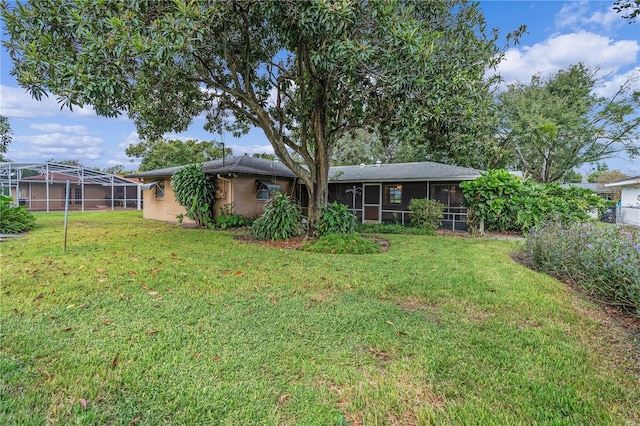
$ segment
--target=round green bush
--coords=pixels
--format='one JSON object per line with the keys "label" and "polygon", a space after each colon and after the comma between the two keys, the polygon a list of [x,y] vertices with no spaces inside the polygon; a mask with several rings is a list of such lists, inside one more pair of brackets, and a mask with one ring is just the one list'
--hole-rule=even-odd
{"label": "round green bush", "polygon": [[373,241],[362,237],[358,234],[354,233],[348,234],[331,234],[321,237],[314,242],[304,246],[301,250],[317,253],[340,254],[375,254],[381,252],[381,247]]}

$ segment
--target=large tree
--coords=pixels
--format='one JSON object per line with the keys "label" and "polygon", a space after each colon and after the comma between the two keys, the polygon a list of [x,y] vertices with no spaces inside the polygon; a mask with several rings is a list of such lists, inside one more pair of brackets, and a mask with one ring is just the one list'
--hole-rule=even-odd
{"label": "large tree", "polygon": [[59,96],[60,103],[68,106],[92,104],[98,114],[112,117],[124,111],[135,121],[143,138],[159,138],[167,131],[185,131],[194,118],[206,113],[206,129],[216,133],[226,131],[243,134],[253,125],[262,129],[280,160],[300,178],[309,192],[311,224],[318,218],[319,207],[326,204],[330,147],[343,135],[354,130],[378,126],[387,134],[401,134],[404,139],[450,145],[452,151],[460,148],[483,128],[484,111],[490,106],[489,81],[484,80],[485,72],[501,60],[503,51],[496,46],[497,32],[488,32],[478,4],[461,0],[402,1],[311,0],[258,1],[254,0],[204,1],[32,0],[25,4],[2,6],[8,38],[5,43],[14,64],[13,75],[37,100],[49,91]]}
{"label": "large tree", "polygon": [[[145,141],[135,145],[130,145],[125,151],[128,156],[142,159],[139,169],[139,171],[145,171],[169,167],[199,163],[211,160],[218,159],[223,157],[223,147],[218,142],[208,142],[191,139],[185,141],[177,140],[162,140]],[[231,148],[224,148],[224,155],[229,156],[233,154]]]}
{"label": "large tree", "polygon": [[596,72],[579,63],[545,78],[535,75],[529,84],[514,83],[498,96],[503,115],[498,144],[508,149],[509,154],[501,160],[507,165],[518,165],[528,175],[540,182],[552,182],[558,180],[570,170],[588,162],[596,162],[625,152],[633,158],[640,155],[640,117],[638,113],[640,106],[640,94],[632,89],[640,77],[637,73],[617,88],[615,94],[609,97],[599,96],[594,92],[600,82],[596,76]]}

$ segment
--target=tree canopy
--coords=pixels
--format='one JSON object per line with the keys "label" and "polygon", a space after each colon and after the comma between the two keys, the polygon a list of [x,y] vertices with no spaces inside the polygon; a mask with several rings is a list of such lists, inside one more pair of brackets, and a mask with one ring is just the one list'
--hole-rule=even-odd
{"label": "tree canopy", "polygon": [[0,115],[0,161],[5,161],[3,154],[7,152],[8,146],[12,141],[12,130],[9,122],[7,117]]}
{"label": "tree canopy", "polygon": [[529,84],[519,83],[512,84],[499,97],[503,120],[501,125],[498,143],[504,148],[503,165],[517,165],[528,175],[540,182],[552,182],[558,180],[570,170],[585,163],[603,160],[625,151],[632,158],[640,155],[640,117],[637,113],[640,108],[640,93],[633,91],[634,84],[640,77],[638,72],[617,88],[616,93],[610,97],[599,96],[594,92],[600,81],[595,77],[596,72],[579,63],[546,78],[535,75]]}
{"label": "tree canopy", "polygon": [[[142,159],[139,169],[139,171],[145,171],[163,168],[199,163],[211,160],[218,159],[223,157],[223,149],[220,143],[214,142],[208,142],[191,139],[185,141],[177,140],[161,140],[146,141],[135,145],[130,145],[125,151],[128,156]],[[231,148],[224,148],[224,154],[228,156],[233,154]]]}
{"label": "tree canopy", "polygon": [[65,106],[91,104],[99,115],[114,116],[125,111],[137,124],[140,136],[150,139],[161,137],[165,132],[186,130],[196,116],[206,115],[205,129],[216,133],[230,131],[239,136],[254,126],[262,129],[279,159],[303,181],[310,195],[310,222],[316,221],[320,206],[326,204],[330,147],[350,131],[378,127],[384,136],[390,135],[452,153],[460,151],[486,131],[486,117],[491,107],[490,81],[485,80],[485,73],[502,59],[503,50],[496,46],[497,33],[488,31],[478,4],[461,0],[437,0],[421,2],[399,0],[362,2],[349,0],[261,1],[244,0],[201,2],[171,1],[143,1],[131,2],[92,0],[58,1],[33,0],[16,6],[2,5],[8,39],[4,42],[14,64],[12,72],[22,86],[38,99],[52,91]]}

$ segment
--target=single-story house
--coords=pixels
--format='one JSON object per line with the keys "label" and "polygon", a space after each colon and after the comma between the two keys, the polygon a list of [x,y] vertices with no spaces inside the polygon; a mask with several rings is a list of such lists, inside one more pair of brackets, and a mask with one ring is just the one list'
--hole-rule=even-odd
{"label": "single-story house", "polygon": [[621,198],[616,213],[616,223],[640,226],[640,176],[634,177],[619,181],[605,184],[605,187],[621,187]]}
{"label": "single-story house", "polygon": [[[203,167],[205,174],[215,177],[217,182],[216,201],[213,208],[216,213],[223,207],[232,206],[234,212],[250,218],[259,217],[264,211],[264,204],[275,191],[288,194],[297,198],[295,181],[295,175],[279,161],[266,160],[245,155],[204,162]],[[186,213],[186,209],[177,203],[170,181],[172,175],[186,166],[178,166],[136,173],[128,176],[142,179],[143,199],[144,203],[143,216],[145,218],[171,222],[175,222],[178,215]],[[185,217],[185,222],[190,221]]]}
{"label": "single-story house", "polygon": [[65,211],[65,206],[67,182],[69,182],[68,209],[73,210],[112,209],[122,207],[141,208],[137,181],[87,168],[50,162],[36,163],[22,163],[6,162],[0,164],[0,187],[2,191],[12,197],[15,203],[24,206],[33,211]]}
{"label": "single-story house", "polygon": [[[408,206],[412,198],[429,198],[438,200],[446,205],[447,209],[443,225],[449,229],[466,230],[466,209],[462,207],[463,198],[459,185],[462,181],[475,179],[481,175],[479,170],[430,162],[402,163],[331,167],[329,171],[329,202],[338,201],[354,211],[360,221],[409,223]],[[202,163],[204,172],[217,178],[218,188],[217,198],[214,208],[216,212],[225,205],[233,205],[233,211],[247,217],[258,217],[264,212],[264,204],[273,192],[277,191],[288,194],[299,200],[303,207],[307,205],[306,189],[298,181],[293,173],[280,162],[251,157],[245,155]],[[185,213],[185,209],[176,202],[170,183],[170,177],[184,166],[135,173],[129,176],[143,179],[144,201],[143,217],[151,219],[166,221],[175,221],[177,215]]]}

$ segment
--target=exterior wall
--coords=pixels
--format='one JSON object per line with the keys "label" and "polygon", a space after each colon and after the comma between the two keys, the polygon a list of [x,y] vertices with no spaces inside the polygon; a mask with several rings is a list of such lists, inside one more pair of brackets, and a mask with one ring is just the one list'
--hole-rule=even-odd
{"label": "exterior wall", "polygon": [[[229,204],[233,204],[233,212],[248,218],[257,218],[263,214],[265,201],[256,200],[257,192],[256,182],[260,179],[253,176],[238,176],[232,179],[218,179],[218,185],[217,198],[214,204],[215,215],[222,208]],[[143,213],[143,218],[175,223],[179,214],[186,214],[186,209],[177,203],[173,189],[170,184],[170,178],[164,178],[165,194],[163,199],[156,198],[154,190],[143,190],[143,197],[144,204]],[[292,194],[293,179],[273,178],[264,178],[280,185],[284,193]],[[193,221],[185,217],[182,223],[193,223]]]}
{"label": "exterior wall", "polygon": [[247,218],[256,218],[262,215],[264,210],[265,201],[261,201],[257,200],[257,180],[269,180],[276,183],[282,187],[282,192],[286,194],[293,195],[293,180],[284,178],[270,178],[266,177],[262,178],[253,176],[238,176],[232,180],[232,193],[233,211]]}
{"label": "exterior wall", "polygon": [[621,193],[621,206],[640,206],[640,188],[623,187]]}
{"label": "exterior wall", "polygon": [[[186,213],[186,209],[177,203],[173,189],[170,184],[170,178],[168,177],[163,179],[164,185],[164,198],[156,198],[156,189],[143,190],[143,218],[162,221],[166,222],[177,223],[177,216]],[[185,217],[182,223],[195,223],[190,219]]]}

